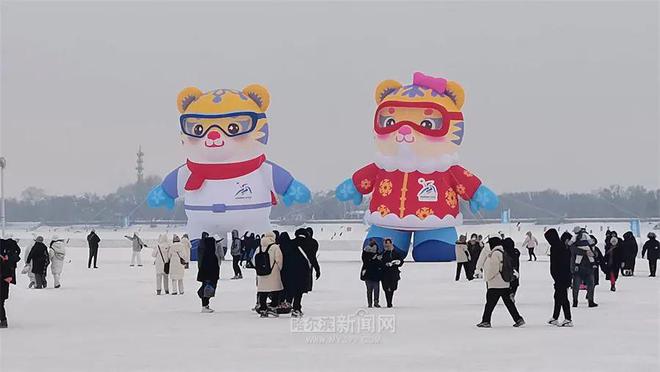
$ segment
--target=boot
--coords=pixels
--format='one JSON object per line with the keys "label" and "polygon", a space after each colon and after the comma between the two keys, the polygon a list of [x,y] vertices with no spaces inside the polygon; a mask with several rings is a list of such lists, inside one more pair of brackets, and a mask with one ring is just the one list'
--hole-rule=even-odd
{"label": "boot", "polygon": [[6,319],[1,321],[0,322],[0,328],[8,328],[8,324]]}
{"label": "boot", "polygon": [[612,284],[611,287],[610,291],[611,290],[613,292],[617,291],[616,290],[616,288],[615,284]]}
{"label": "boot", "polygon": [[161,295],[161,290],[156,290],[156,294],[159,295]]}
{"label": "boot", "polygon": [[572,307],[577,308],[578,306],[578,301],[575,299],[574,298],[572,305]]}
{"label": "boot", "polygon": [[598,307],[598,304],[592,301],[590,301],[588,305],[589,308]]}

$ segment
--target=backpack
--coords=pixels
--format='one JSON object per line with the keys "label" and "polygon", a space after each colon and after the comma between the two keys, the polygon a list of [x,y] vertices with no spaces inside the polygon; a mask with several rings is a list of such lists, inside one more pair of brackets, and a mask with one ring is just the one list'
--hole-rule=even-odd
{"label": "backpack", "polygon": [[502,260],[502,266],[500,272],[502,279],[506,282],[512,282],[515,278],[514,273],[513,262],[512,258],[503,250],[499,250],[502,254],[503,259]]}
{"label": "backpack", "polygon": [[275,243],[268,245],[265,251],[260,248],[254,257],[254,265],[256,272],[258,276],[266,276],[271,274],[273,266],[270,265],[270,257],[268,252],[269,252],[270,247]]}

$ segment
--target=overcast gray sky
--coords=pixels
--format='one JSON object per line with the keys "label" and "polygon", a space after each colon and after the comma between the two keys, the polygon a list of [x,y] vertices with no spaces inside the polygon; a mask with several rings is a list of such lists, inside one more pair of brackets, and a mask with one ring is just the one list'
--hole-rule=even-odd
{"label": "overcast gray sky", "polygon": [[7,194],[17,195],[28,186],[38,186],[54,194],[106,193],[135,180],[135,153],[139,144],[144,148],[146,173],[164,175],[185,160],[178,142],[178,114],[174,100],[182,87],[194,85],[204,90],[223,87],[240,88],[254,82],[266,85],[271,92],[269,158],[285,166],[314,190],[332,188],[359,167],[371,161],[374,151],[371,129],[374,107],[373,92],[379,81],[390,78],[409,83],[415,70],[461,82],[466,91],[466,135],[461,151],[462,163],[498,192],[553,188],[563,191],[587,191],[615,183],[659,188],[660,168],[658,90],[658,4],[654,2],[558,2],[326,3],[208,3],[158,2],[80,3],[2,2],[2,99],[0,151],[8,159]]}

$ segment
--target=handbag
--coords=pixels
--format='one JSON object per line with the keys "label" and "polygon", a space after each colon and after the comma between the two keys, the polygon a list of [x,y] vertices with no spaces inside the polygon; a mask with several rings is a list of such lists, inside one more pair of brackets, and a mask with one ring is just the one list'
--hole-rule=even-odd
{"label": "handbag", "polygon": [[164,264],[164,270],[163,270],[165,274],[169,275],[170,269],[170,263],[169,261],[165,262],[162,252],[159,245],[158,249],[161,256],[161,258]]}
{"label": "handbag", "polygon": [[177,251],[177,256],[179,257],[181,265],[185,265],[184,266],[189,262],[187,262],[180,256],[178,252]]}
{"label": "handbag", "polygon": [[208,283],[204,285],[203,293],[203,297],[209,298],[215,296],[215,287]]}

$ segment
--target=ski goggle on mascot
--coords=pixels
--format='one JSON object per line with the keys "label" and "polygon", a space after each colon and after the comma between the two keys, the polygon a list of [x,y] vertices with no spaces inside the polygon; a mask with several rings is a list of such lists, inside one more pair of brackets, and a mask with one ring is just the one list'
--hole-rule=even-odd
{"label": "ski goggle on mascot", "polygon": [[336,195],[339,200],[360,204],[364,195],[371,194],[370,208],[365,214],[365,220],[370,226],[365,244],[374,238],[382,248],[382,241],[386,238],[391,238],[398,253],[406,257],[412,239],[414,259],[418,261],[452,261],[455,257],[456,226],[463,223],[458,198],[469,201],[471,210],[475,213],[480,209],[495,209],[498,203],[497,197],[492,191],[482,184],[480,179],[459,165],[457,152],[464,136],[464,118],[461,110],[465,101],[464,89],[456,82],[415,72],[412,85],[405,85],[393,80],[382,81],[375,90],[376,108],[373,121],[376,149],[375,162],[362,168],[336,188]]}

